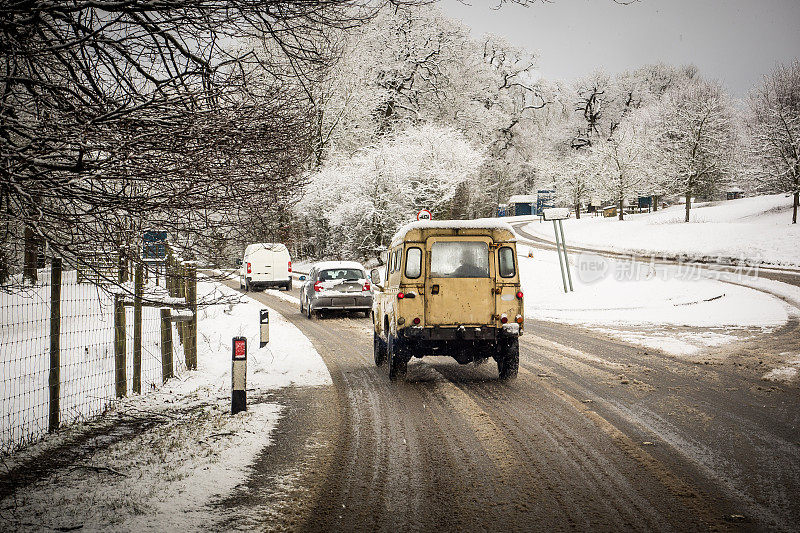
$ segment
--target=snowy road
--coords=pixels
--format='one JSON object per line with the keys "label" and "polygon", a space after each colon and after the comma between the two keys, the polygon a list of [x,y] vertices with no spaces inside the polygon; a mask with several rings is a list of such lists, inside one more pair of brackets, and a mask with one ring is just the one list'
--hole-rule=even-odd
{"label": "snowy road", "polygon": [[[308,321],[293,303],[266,293],[250,293],[297,325],[315,346],[330,370],[334,387],[299,390],[278,425],[275,442],[262,455],[244,493],[282,495],[265,518],[265,529],[338,530],[709,530],[793,530],[800,521],[800,446],[797,384],[772,384],[759,378],[786,350],[800,354],[800,327],[796,319],[770,334],[730,346],[725,358],[686,360],[635,347],[578,327],[530,321],[522,341],[520,377],[513,383],[499,383],[494,364],[460,366],[451,360],[428,358],[410,363],[407,382],[394,384],[373,364],[370,319],[337,316]],[[224,504],[250,505],[236,496]]]}

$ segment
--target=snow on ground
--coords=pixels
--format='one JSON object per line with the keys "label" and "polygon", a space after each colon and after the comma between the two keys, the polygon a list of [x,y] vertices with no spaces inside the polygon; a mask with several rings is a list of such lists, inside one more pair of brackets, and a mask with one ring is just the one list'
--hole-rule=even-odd
{"label": "snow on ground", "polygon": [[[570,219],[564,221],[564,232],[568,244],[619,251],[629,251],[644,255],[659,254],[682,256],[720,257],[746,261],[751,264],[763,263],[787,266],[800,266],[800,225],[791,224],[791,198],[784,195],[768,195],[728,201],[701,203],[692,206],[689,223],[684,223],[684,206],[676,205],[651,213],[626,215],[624,220],[583,215],[580,220]],[[525,230],[550,241],[554,240],[552,223],[536,221],[526,225]]]}
{"label": "snow on ground", "polygon": [[[248,475],[255,456],[270,443],[270,435],[280,416],[282,406],[266,397],[269,391],[288,386],[325,386],[331,383],[329,372],[308,339],[273,309],[270,313],[270,345],[258,348],[260,304],[220,284],[200,280],[198,284],[198,297],[225,297],[227,304],[203,307],[199,312],[198,370],[180,375],[150,395],[127,398],[94,423],[70,428],[5,460],[7,470],[48,452],[60,454],[66,443],[71,458],[68,468],[63,465],[0,502],[0,529],[25,530],[68,528],[130,530],[213,530],[213,520],[220,518],[220,510],[210,510],[209,504],[230,494]],[[231,337],[242,335],[248,337],[248,410],[235,416],[230,415]],[[98,436],[91,436],[91,429],[105,426]]]}
{"label": "snow on ground", "polygon": [[564,293],[557,253],[518,245],[521,277],[525,298],[526,318],[538,319],[587,326],[625,341],[678,354],[691,355],[705,348],[717,346],[759,332],[767,332],[787,322],[791,307],[774,296],[748,288],[704,277],[703,270],[697,268],[651,265],[611,259],[592,254],[570,254],[574,292]]}
{"label": "snow on ground", "polygon": [[786,359],[786,365],[771,370],[762,376],[762,379],[770,381],[781,382],[791,382],[797,380],[800,373],[800,354],[792,354],[787,352],[785,353],[779,354]]}

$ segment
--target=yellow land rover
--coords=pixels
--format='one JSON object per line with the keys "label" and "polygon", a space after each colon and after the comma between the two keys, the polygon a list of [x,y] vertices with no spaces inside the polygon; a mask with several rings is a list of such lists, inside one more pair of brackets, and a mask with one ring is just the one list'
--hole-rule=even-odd
{"label": "yellow land rover", "polygon": [[516,377],[519,363],[518,336],[523,334],[523,295],[520,285],[514,232],[507,223],[490,220],[467,221],[420,221],[403,226],[393,238],[390,248],[381,255],[385,266],[372,270],[371,277],[378,290],[375,295],[372,314],[374,327],[374,358],[377,366],[388,365],[389,379],[405,378],[408,361],[412,358],[435,355],[451,356],[462,364],[482,361],[490,357],[496,360],[501,380]]}

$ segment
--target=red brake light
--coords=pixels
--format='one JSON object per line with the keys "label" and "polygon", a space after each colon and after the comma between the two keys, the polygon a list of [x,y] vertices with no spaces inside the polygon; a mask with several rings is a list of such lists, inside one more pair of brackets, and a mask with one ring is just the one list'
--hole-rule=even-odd
{"label": "red brake light", "polygon": [[292,262],[290,261],[288,261],[288,272],[291,273],[292,271]]}
{"label": "red brake light", "polygon": [[371,290],[371,286],[369,280],[366,280],[362,288],[362,292]]}
{"label": "red brake light", "polygon": [[314,291],[317,292],[322,292],[321,281],[317,281],[314,285]]}
{"label": "red brake light", "polygon": [[247,273],[250,274],[251,272],[251,263],[248,262],[247,265]]}
{"label": "red brake light", "polygon": [[516,294],[516,297],[521,300],[522,298],[523,300],[523,293],[522,291],[518,291]]}
{"label": "red brake light", "polygon": [[399,299],[403,299],[405,298],[405,294],[403,292],[399,292],[397,295],[398,300]]}

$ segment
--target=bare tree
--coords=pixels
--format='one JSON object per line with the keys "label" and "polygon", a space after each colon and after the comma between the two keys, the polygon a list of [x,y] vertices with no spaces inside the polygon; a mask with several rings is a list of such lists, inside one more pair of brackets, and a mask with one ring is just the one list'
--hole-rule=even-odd
{"label": "bare tree", "polygon": [[755,173],[760,187],[767,192],[779,192],[793,194],[792,224],[797,223],[797,214],[800,203],[800,62],[796,60],[788,65],[779,66],[764,78],[763,84],[750,95],[751,119],[749,125],[751,145],[750,155],[755,164]]}
{"label": "bare tree", "polygon": [[327,66],[326,31],[364,22],[376,9],[366,0],[291,1],[285,0],[231,0],[223,3],[201,0],[44,2],[11,0],[0,5],[0,180],[0,224],[4,233],[3,272],[11,272],[21,246],[16,244],[25,232],[54,253],[78,256],[86,247],[131,247],[143,226],[165,227],[189,245],[198,242],[211,226],[236,227],[237,216],[257,203],[278,201],[300,182],[310,140],[308,108],[289,79],[296,80]]}

